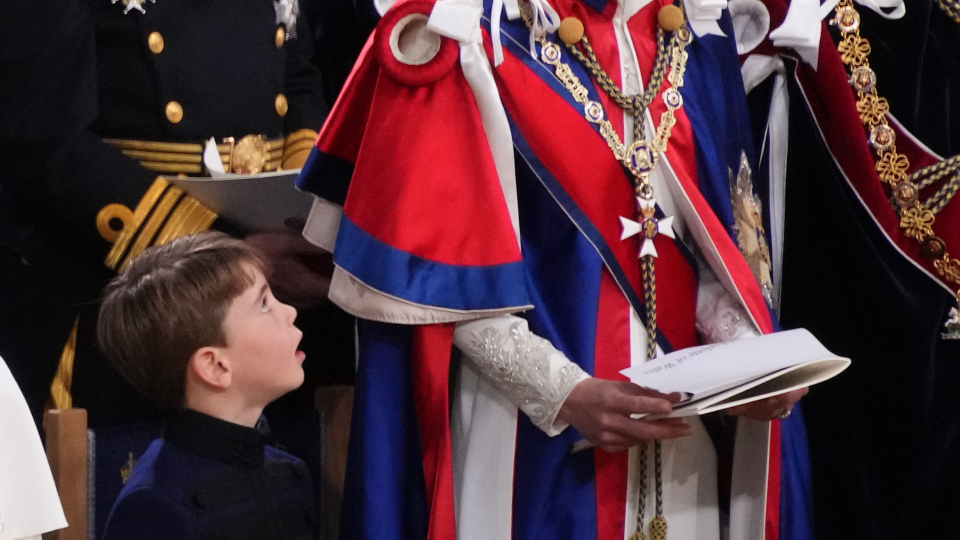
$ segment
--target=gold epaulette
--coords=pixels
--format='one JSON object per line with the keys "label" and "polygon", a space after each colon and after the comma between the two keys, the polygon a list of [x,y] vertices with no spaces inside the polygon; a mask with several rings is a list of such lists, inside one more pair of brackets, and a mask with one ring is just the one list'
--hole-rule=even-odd
{"label": "gold epaulette", "polygon": [[290,134],[284,139],[281,166],[282,169],[294,169],[302,167],[306,161],[315,145],[318,134],[317,132],[309,129],[301,129]]}
{"label": "gold epaulette", "polygon": [[[160,173],[171,174],[201,175],[206,171],[202,156],[206,145],[202,143],[183,143],[119,139],[103,139],[109,144],[120,149],[123,154],[138,161],[146,168]],[[253,173],[277,170],[280,166],[285,142],[282,138],[268,139],[261,135],[248,135],[237,140],[232,137],[225,138],[217,147],[225,172]]]}
{"label": "gold epaulette", "polygon": [[[125,269],[129,262],[149,246],[165,244],[176,238],[207,230],[217,218],[217,214],[159,176],[151,186],[133,211],[120,203],[106,205],[97,215],[96,224],[101,236],[113,245],[105,261],[106,266],[117,271]],[[110,224],[116,220],[123,224],[121,229],[116,229]]]}

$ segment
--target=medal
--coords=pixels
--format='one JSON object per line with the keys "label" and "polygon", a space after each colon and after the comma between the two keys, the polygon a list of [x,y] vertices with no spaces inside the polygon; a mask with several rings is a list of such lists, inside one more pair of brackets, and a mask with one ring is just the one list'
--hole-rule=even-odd
{"label": "medal", "polygon": [[[125,7],[123,14],[125,15],[131,11],[129,10],[137,10],[144,14],[146,13],[143,6],[147,0],[112,0],[111,3],[115,4],[119,1],[121,1]],[[155,0],[148,0],[152,3],[155,3]]]}
{"label": "medal", "polygon": [[941,334],[942,339],[949,340],[960,340],[960,308],[960,291],[958,291],[958,306],[951,309],[949,313],[949,317],[944,325],[946,331]]}
{"label": "medal", "polygon": [[299,12],[298,0],[275,0],[273,5],[276,13],[276,24],[282,24],[286,29],[286,33],[285,40],[295,39],[297,37],[296,26],[296,22]]}
{"label": "medal", "polygon": [[638,222],[621,216],[620,218],[622,229],[621,241],[641,233],[643,237],[641,249],[639,253],[639,258],[649,255],[653,257],[658,257],[658,253],[654,245],[653,240],[657,235],[662,234],[671,238],[676,238],[672,229],[673,216],[660,219],[655,218],[656,204],[654,198],[646,199],[638,197],[638,210],[642,220]]}
{"label": "medal", "polygon": [[749,166],[746,155],[742,151],[739,171],[735,174],[729,169],[730,193],[734,216],[734,231],[737,237],[737,243],[742,254],[747,261],[756,279],[760,285],[762,293],[768,305],[772,306],[773,285],[771,275],[772,266],[762,218],[762,203],[754,194],[752,179],[752,172]]}

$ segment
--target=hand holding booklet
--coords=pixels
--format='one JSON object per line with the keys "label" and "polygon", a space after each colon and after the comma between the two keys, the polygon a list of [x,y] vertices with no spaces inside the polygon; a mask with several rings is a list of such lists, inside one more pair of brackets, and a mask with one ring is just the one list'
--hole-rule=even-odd
{"label": "hand holding booklet", "polygon": [[263,230],[282,230],[285,226],[285,221],[291,218],[305,221],[311,208],[313,196],[296,188],[295,183],[301,169],[291,169],[250,175],[234,174],[219,174],[213,177],[168,178],[169,181],[234,225],[248,232]]}
{"label": "hand holding booklet", "polygon": [[679,350],[620,372],[636,384],[665,393],[679,392],[682,397],[668,417],[678,417],[704,414],[748,403],[813,385],[836,376],[850,365],[850,360],[831,353],[806,329],[796,329],[730,342],[706,345]]}

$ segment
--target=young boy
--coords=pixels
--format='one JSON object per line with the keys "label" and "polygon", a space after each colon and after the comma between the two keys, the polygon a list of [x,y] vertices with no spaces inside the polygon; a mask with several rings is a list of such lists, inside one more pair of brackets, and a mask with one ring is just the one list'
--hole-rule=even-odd
{"label": "young boy", "polygon": [[295,457],[265,445],[265,437],[256,427],[264,406],[302,384],[304,354],[297,349],[303,333],[293,325],[297,310],[276,300],[267,284],[263,259],[251,246],[220,233],[202,233],[147,250],[106,288],[98,324],[98,340],[119,372],[137,389],[163,409],[178,413],[165,428],[163,438],[153,443],[138,462],[114,506],[106,526],[105,540],[256,539],[306,539],[314,537],[313,493],[307,467]]}

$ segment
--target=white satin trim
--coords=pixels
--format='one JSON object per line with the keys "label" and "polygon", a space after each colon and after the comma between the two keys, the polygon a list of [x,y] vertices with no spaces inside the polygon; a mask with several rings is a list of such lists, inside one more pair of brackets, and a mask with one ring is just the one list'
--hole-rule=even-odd
{"label": "white satin trim", "polygon": [[727,36],[720,28],[717,22],[720,18],[723,10],[727,7],[727,0],[687,0],[684,5],[689,25],[694,34],[700,37],[707,35],[715,35],[725,37]]}
{"label": "white satin trim", "polygon": [[[778,56],[750,55],[740,67],[747,95],[758,85],[772,75],[775,76],[763,144],[766,149],[769,144],[769,201],[768,208],[770,224],[771,256],[773,275],[772,308],[779,314],[779,305],[783,268],[784,218],[789,122],[789,93],[787,88],[785,64]],[[760,156],[765,155],[762,149]]]}
{"label": "white satin trim", "polygon": [[[818,0],[792,0],[786,17],[780,27],[769,33],[774,46],[782,48],[792,48],[800,55],[804,62],[817,70],[822,20],[832,13],[839,0],[828,0],[821,5]],[[900,19],[905,13],[905,5],[903,0],[854,0],[859,4],[872,10],[887,19]]]}
{"label": "white satin trim", "polygon": [[764,41],[770,29],[770,17],[768,9],[760,0],[730,0],[729,9],[733,25],[737,47],[738,55],[748,54]]}
{"label": "white satin trim", "polygon": [[418,325],[456,322],[506,314],[532,309],[533,305],[517,306],[483,310],[459,310],[414,303],[385,293],[367,285],[339,266],[335,266],[330,286],[329,299],[346,312],[359,318],[393,324]]}
{"label": "white satin trim", "polygon": [[[535,46],[536,40],[548,34],[558,30],[561,22],[559,15],[546,0],[527,0],[532,13],[531,21],[532,25],[529,35],[529,48],[531,57],[537,58]],[[503,56],[500,27],[500,22],[504,8],[506,7],[509,20],[517,19],[521,15],[517,0],[493,0],[491,19],[491,34],[494,51],[494,65],[499,66],[503,61]]]}

